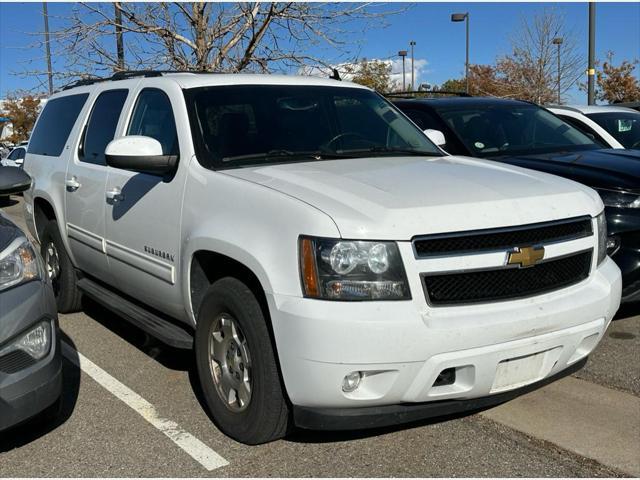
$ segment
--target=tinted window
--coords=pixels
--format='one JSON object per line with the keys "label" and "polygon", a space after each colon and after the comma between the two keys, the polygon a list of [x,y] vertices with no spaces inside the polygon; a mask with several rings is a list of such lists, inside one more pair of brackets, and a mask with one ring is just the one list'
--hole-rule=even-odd
{"label": "tinted window", "polygon": [[128,94],[128,90],[113,90],[111,91],[106,91],[100,94],[94,104],[86,129],[80,156],[80,161],[101,165],[106,165],[104,152],[107,145],[114,137],[119,117]]}
{"label": "tinted window", "polygon": [[399,149],[422,155],[442,155],[426,136],[403,116],[387,101],[373,92],[360,88],[296,86],[247,85],[228,87],[208,87],[190,90],[185,93],[199,159],[205,165],[209,164],[219,168],[233,168],[244,165],[272,163],[286,161],[317,161],[326,158],[350,158],[359,156],[392,155],[399,156]]}
{"label": "tinted window", "polygon": [[12,151],[8,157],[8,159],[13,160],[24,159],[25,155],[25,149],[23,148],[17,148]]}
{"label": "tinted window", "polygon": [[139,135],[151,137],[159,141],[162,146],[163,155],[178,155],[178,141],[175,121],[170,101],[166,94],[160,90],[154,89],[145,89],[140,94],[137,100],[132,119],[128,131],[127,135]]}
{"label": "tinted window", "polygon": [[529,104],[497,104],[473,105],[452,108],[438,107],[438,112],[448,125],[459,137],[474,156],[485,157],[520,154],[548,153],[562,151],[572,151],[601,148],[600,146],[583,133],[542,108]]}
{"label": "tinted window", "polygon": [[627,149],[640,149],[640,113],[630,112],[612,112],[610,113],[602,113],[588,114],[587,116],[593,120],[601,126],[617,140]]}
{"label": "tinted window", "polygon": [[59,156],[62,152],[72,128],[77,118],[79,113],[87,100],[88,94],[77,94],[53,99],[48,101],[36,124],[34,131],[31,137],[28,149],[29,153],[52,156]]}
{"label": "tinted window", "polygon": [[591,138],[599,143],[601,143],[604,147],[608,148],[607,144],[602,137],[595,132],[592,128],[581,121],[573,117],[563,115],[559,115],[564,121],[570,124]]}

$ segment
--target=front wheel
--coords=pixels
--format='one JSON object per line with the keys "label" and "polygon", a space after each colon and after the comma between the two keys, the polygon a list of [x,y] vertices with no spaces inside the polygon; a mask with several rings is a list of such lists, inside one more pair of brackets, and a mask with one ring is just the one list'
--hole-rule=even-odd
{"label": "front wheel", "polygon": [[201,385],[206,403],[217,426],[228,436],[240,442],[255,445],[282,438],[288,431],[290,424],[290,413],[278,369],[276,355],[270,337],[266,321],[259,303],[252,291],[242,282],[235,278],[227,277],[215,282],[206,292],[199,311],[195,343],[196,362]]}

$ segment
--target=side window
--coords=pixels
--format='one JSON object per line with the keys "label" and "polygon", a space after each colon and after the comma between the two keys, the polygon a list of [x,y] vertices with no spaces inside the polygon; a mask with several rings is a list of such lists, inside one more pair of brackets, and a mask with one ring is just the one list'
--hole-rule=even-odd
{"label": "side window", "polygon": [[106,165],[104,152],[107,145],[114,138],[115,132],[122,109],[128,94],[128,90],[111,90],[100,93],[95,102],[84,133],[84,137],[80,148],[79,155],[80,161],[100,165]]}
{"label": "side window", "polygon": [[589,137],[596,142],[599,143],[608,148],[608,144],[599,134],[595,132],[592,128],[581,121],[572,117],[559,114],[559,117],[564,121],[580,131]]}
{"label": "side window", "polygon": [[83,94],[70,95],[49,100],[46,104],[37,122],[29,143],[28,149],[29,153],[41,155],[54,156],[60,156],[78,116],[88,97],[88,93]]}
{"label": "side window", "polygon": [[137,99],[132,118],[128,130],[127,135],[139,135],[151,137],[159,141],[162,146],[163,155],[179,155],[178,141],[175,121],[169,98],[165,93],[157,89],[143,89]]}
{"label": "side window", "polygon": [[434,115],[427,111],[419,110],[408,109],[403,112],[415,123],[415,124],[423,130],[429,129],[433,129],[442,131],[443,129],[441,123]]}
{"label": "side window", "polygon": [[23,159],[25,158],[26,152],[25,148],[18,148],[17,151],[16,159],[18,160]]}

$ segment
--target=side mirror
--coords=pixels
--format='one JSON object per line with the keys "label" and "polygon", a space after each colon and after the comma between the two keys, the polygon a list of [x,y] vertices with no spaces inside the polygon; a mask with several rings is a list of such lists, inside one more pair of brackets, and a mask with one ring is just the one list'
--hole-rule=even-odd
{"label": "side mirror", "polygon": [[156,139],[144,136],[126,136],[112,140],[107,146],[105,150],[105,156],[107,165],[116,168],[155,175],[163,175],[171,173],[177,165],[178,157],[175,155],[164,155],[162,151],[162,146]]}
{"label": "side mirror", "polygon": [[434,143],[438,146],[442,148],[446,145],[446,140],[444,135],[441,131],[433,129],[427,129],[423,131],[427,137]]}
{"label": "side mirror", "polygon": [[31,177],[21,169],[13,167],[0,167],[0,195],[7,195],[20,193],[30,188],[32,181]]}

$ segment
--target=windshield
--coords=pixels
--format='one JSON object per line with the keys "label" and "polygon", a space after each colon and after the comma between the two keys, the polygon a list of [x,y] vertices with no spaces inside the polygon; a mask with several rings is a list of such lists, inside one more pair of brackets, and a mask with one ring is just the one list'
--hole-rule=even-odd
{"label": "windshield", "polygon": [[586,115],[597,123],[602,127],[627,149],[640,149],[640,113],[634,112],[612,112],[608,113],[598,113],[588,114]]}
{"label": "windshield", "polygon": [[214,168],[236,168],[241,166],[299,161],[308,161],[365,156],[418,155],[442,156],[442,152],[412,123],[387,101],[374,92],[362,88],[277,85],[244,85],[199,88],[185,91],[196,150],[201,164]]}
{"label": "windshield", "polygon": [[438,108],[438,112],[474,156],[483,157],[559,152],[602,148],[587,136],[549,112],[532,104],[486,104],[452,109]]}

